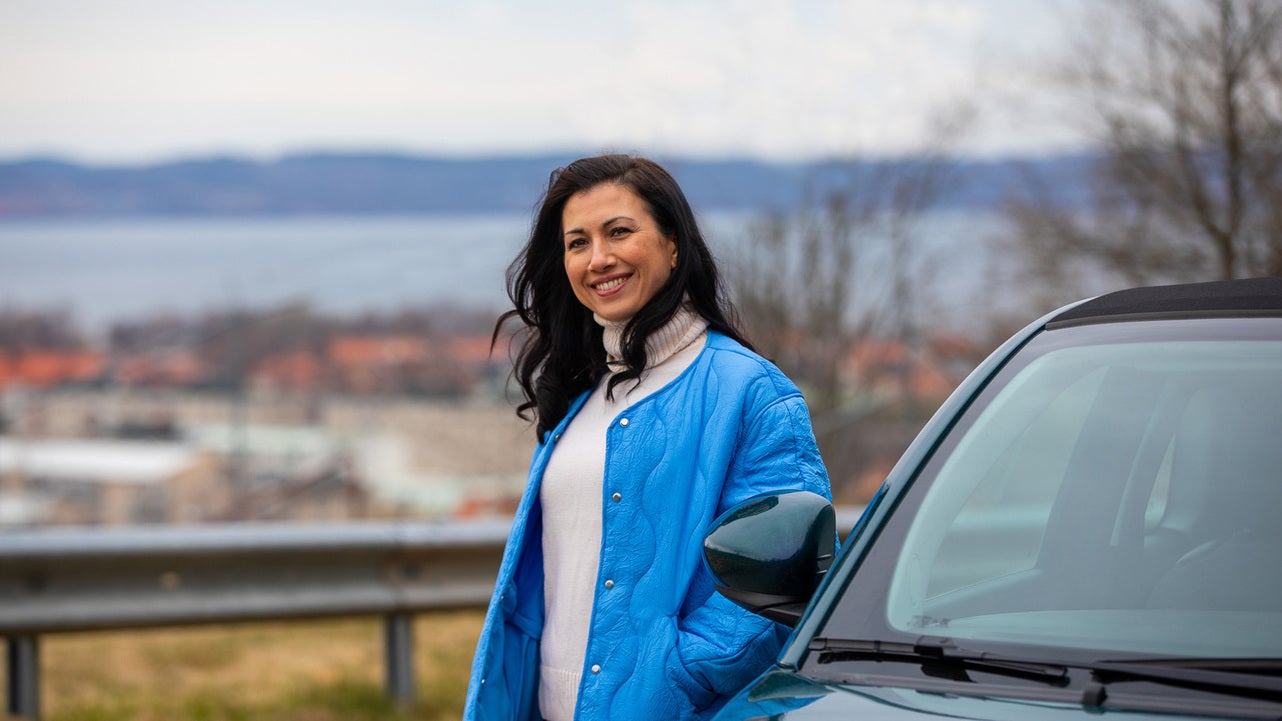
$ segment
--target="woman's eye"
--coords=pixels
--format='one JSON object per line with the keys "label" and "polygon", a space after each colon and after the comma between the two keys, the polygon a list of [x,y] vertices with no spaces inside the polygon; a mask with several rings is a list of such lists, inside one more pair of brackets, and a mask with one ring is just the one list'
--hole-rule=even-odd
{"label": "woman's eye", "polygon": [[611,237],[621,237],[628,234],[632,232],[631,228],[623,227],[617,227],[610,230]]}
{"label": "woman's eye", "polygon": [[587,244],[585,238],[575,238],[567,241],[566,248],[568,250],[573,250],[582,247]]}

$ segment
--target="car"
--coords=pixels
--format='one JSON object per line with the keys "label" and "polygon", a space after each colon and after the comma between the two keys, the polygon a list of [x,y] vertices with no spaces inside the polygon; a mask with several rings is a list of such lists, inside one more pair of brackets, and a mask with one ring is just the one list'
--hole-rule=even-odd
{"label": "car", "polygon": [[944,717],[975,719],[1076,719],[1106,714],[1128,718],[1282,718],[1282,277],[1127,289],[1067,306],[1028,325],[979,365],[932,417],[889,475],[835,555],[834,510],[822,497],[797,492],[754,498],[721,516],[704,539],[704,557],[721,593],[747,609],[795,627],[777,662],[715,714],[716,721],[757,718],[890,720]]}

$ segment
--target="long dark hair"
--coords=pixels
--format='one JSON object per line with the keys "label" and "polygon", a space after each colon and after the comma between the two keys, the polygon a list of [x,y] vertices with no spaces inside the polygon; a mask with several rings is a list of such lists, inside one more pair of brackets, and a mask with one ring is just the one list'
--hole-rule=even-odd
{"label": "long dark hair", "polygon": [[513,374],[525,398],[516,412],[528,420],[532,409],[539,436],[556,426],[564,418],[574,397],[593,387],[607,369],[601,328],[574,295],[565,271],[562,220],[563,207],[572,196],[609,182],[628,188],[642,198],[661,232],[677,242],[677,263],[665,284],[626,325],[622,337],[622,370],[610,377],[607,394],[620,382],[637,379],[647,364],[645,340],[671,319],[687,296],[694,310],[714,329],[750,347],[725,297],[714,259],[697,225],[689,203],[675,180],[661,166],[645,158],[615,154],[580,159],[551,173],[547,190],[536,214],[529,240],[506,271],[507,290],[514,307],[499,317],[493,334],[496,341],[505,322],[516,317],[525,327],[518,336]]}

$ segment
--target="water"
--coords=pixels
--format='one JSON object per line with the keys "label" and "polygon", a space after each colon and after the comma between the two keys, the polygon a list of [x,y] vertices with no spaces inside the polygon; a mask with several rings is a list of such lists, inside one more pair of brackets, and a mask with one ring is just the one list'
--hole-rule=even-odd
{"label": "water", "polygon": [[131,219],[19,222],[0,223],[0,303],[12,306],[69,307],[86,327],[99,327],[116,319],[166,312],[189,312],[236,306],[268,306],[302,300],[321,308],[339,311],[391,308],[420,303],[451,302],[466,305],[499,305],[503,300],[503,270],[522,242],[528,220],[514,215],[475,217],[339,217],[220,219]]}
{"label": "water", "polygon": [[[233,307],[271,307],[290,302],[306,302],[314,307],[341,313],[446,303],[461,307],[505,308],[504,271],[525,240],[531,218],[525,214],[239,218],[154,218],[0,221],[0,307],[69,309],[83,329],[97,335],[113,321],[166,313],[191,313]],[[956,309],[986,284],[987,241],[1000,221],[991,214],[940,212],[922,218],[919,247],[926,249],[912,269],[926,308]],[[700,217],[715,254],[727,260],[735,258],[752,215],[745,213],[719,213]]]}

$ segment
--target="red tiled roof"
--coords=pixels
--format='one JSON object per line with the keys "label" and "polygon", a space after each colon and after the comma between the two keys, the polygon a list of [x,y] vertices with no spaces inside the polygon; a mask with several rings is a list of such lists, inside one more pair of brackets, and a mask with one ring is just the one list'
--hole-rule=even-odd
{"label": "red tiled roof", "polygon": [[253,378],[256,382],[265,382],[289,388],[298,389],[310,388],[316,384],[321,375],[321,365],[319,359],[309,351],[294,351],[294,352],[278,354],[267,357],[254,369]]}
{"label": "red tiled roof", "polygon": [[14,354],[0,354],[0,386],[19,384],[38,386],[47,386],[70,382],[81,382],[100,377],[104,367],[104,360],[101,353],[91,351],[37,350],[22,351]]}
{"label": "red tiled roof", "polygon": [[446,345],[447,352],[451,361],[463,364],[484,364],[494,360],[507,359],[507,336],[500,337],[496,343],[491,354],[490,340],[489,336],[457,336],[449,339]]}
{"label": "red tiled roof", "polygon": [[174,385],[189,385],[200,381],[207,376],[207,367],[195,354],[187,350],[172,350],[163,352],[155,352],[126,356],[118,362],[114,375],[116,381],[128,384]]}
{"label": "red tiled roof", "polygon": [[353,366],[407,363],[426,359],[428,352],[428,344],[425,338],[407,335],[388,335],[386,336],[337,336],[330,341],[327,351],[329,360],[340,366]]}

